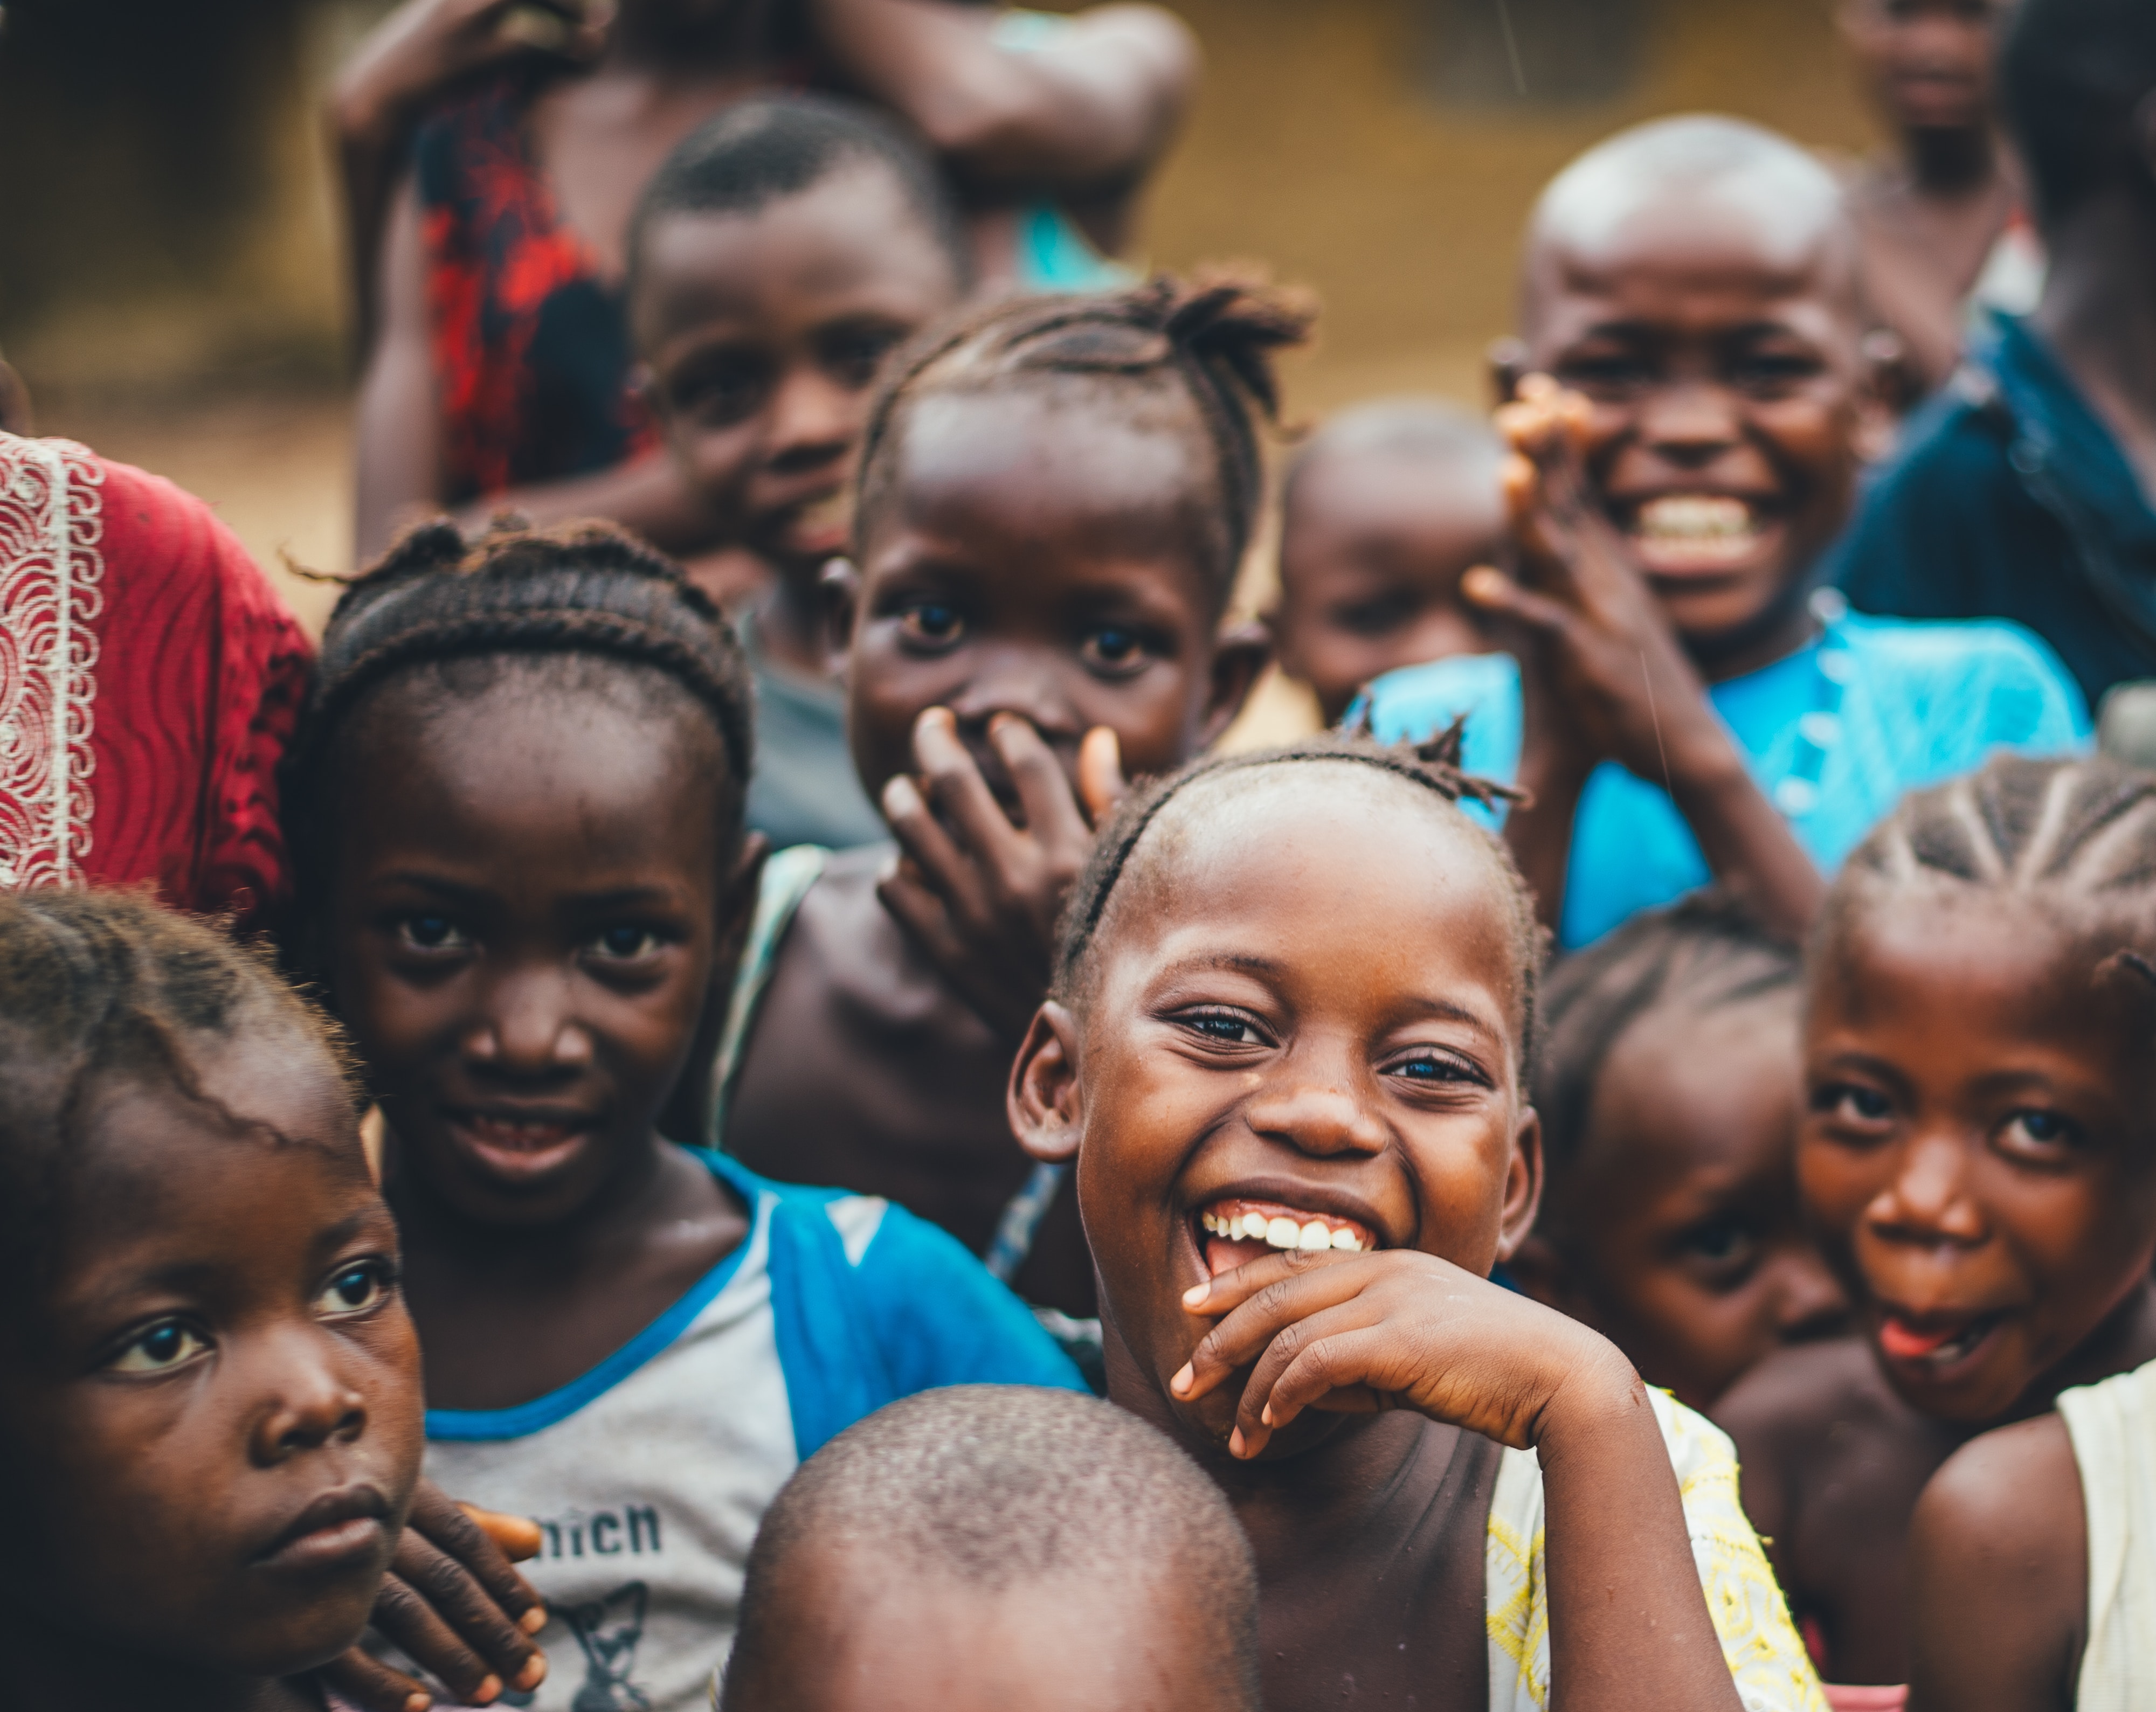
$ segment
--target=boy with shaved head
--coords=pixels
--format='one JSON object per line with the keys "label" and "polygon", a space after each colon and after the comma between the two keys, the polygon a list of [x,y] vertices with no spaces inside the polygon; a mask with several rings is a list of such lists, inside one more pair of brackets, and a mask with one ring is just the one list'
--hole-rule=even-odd
{"label": "boy with shaved head", "polygon": [[2115,682],[2156,675],[2156,8],[2145,0],[2025,0],[2010,20],[1999,69],[2007,122],[2026,166],[2051,268],[2040,305],[2026,320],[2003,317],[1951,387],[1912,426],[1898,463],[1878,482],[1846,546],[1840,582],[1860,609],[1922,618],[2008,616],[2030,626],[2058,650],[2092,702]]}
{"label": "boy with shaved head", "polygon": [[[2043,645],[2011,624],[1918,625],[1854,618],[1817,583],[1852,508],[1864,458],[1883,442],[1886,418],[1862,351],[1858,244],[1833,176],[1786,138],[1736,120],[1691,115],[1639,126],[1604,141],[1559,174],[1538,202],[1527,236],[1517,366],[1501,375],[1515,564],[1469,572],[1460,593],[1506,634],[1521,664],[1518,682],[1483,696],[1486,717],[1523,719],[1519,779],[1533,799],[1509,816],[1506,838],[1563,946],[1589,943],[1633,915],[1716,879],[1782,934],[1802,932],[1831,870],[1905,791],[1972,769],[1996,746],[2052,752],[2084,740],[2086,710]],[[1378,680],[1370,715],[1379,736],[1423,736],[1461,705],[1445,661]]]}

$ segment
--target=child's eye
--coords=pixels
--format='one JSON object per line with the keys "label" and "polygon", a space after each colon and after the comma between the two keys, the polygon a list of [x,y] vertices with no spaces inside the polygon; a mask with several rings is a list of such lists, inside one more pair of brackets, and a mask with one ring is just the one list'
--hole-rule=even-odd
{"label": "child's eye", "polygon": [[1228,1045],[1259,1046],[1267,1043],[1250,1020],[1229,1012],[1202,1012],[1186,1014],[1178,1019],[1184,1027],[1211,1041]]}
{"label": "child's eye", "polygon": [[1101,626],[1088,633],[1081,643],[1081,655],[1091,669],[1105,675],[1130,675],[1147,663],[1144,638],[1137,631],[1120,626]]}
{"label": "child's eye", "polygon": [[905,639],[923,648],[942,648],[953,645],[963,635],[964,618],[955,606],[942,602],[919,601],[901,608],[896,615]]}
{"label": "child's eye", "polygon": [[109,1364],[111,1371],[134,1373],[154,1373],[171,1371],[206,1352],[211,1346],[182,1320],[174,1319],[157,1321],[134,1338]]}
{"label": "child's eye", "polygon": [[1446,1054],[1423,1052],[1388,1066],[1388,1073],[1414,1083],[1424,1084],[1486,1084],[1487,1079],[1472,1065]]}
{"label": "child's eye", "polygon": [[1368,601],[1346,604],[1334,609],[1332,617],[1337,627],[1358,637],[1373,638],[1385,635],[1414,616],[1416,603],[1412,595],[1404,591],[1395,591]]}
{"label": "child's eye", "polygon": [[875,381],[883,361],[903,335],[896,329],[855,330],[836,333],[826,341],[824,349],[824,363],[839,383],[854,391],[864,390]]}
{"label": "child's eye", "polygon": [[2001,1142],[2009,1151],[2046,1160],[2054,1159],[2079,1140],[2080,1131],[2073,1121],[2056,1110],[2032,1107],[2010,1113],[2001,1135]]}
{"label": "child's eye", "polygon": [[661,935],[647,927],[619,925],[603,930],[591,941],[591,949],[603,957],[613,961],[633,961],[652,956],[661,948]]}
{"label": "child's eye", "polygon": [[1757,390],[1773,390],[1797,385],[1816,376],[1823,366],[1815,357],[1793,353],[1752,353],[1738,358],[1732,366],[1732,381],[1738,386]]}
{"label": "child's eye", "polygon": [[1636,392],[1653,383],[1655,374],[1650,365],[1640,357],[1625,354],[1612,353],[1572,356],[1558,364],[1557,377],[1565,386],[1593,397],[1613,397]]}
{"label": "child's eye", "polygon": [[696,363],[675,375],[666,392],[674,413],[711,426],[728,426],[749,418],[760,407],[769,390],[770,376],[767,364],[737,355],[719,355]]}
{"label": "child's eye", "polygon": [[1711,1220],[1684,1233],[1677,1240],[1678,1254],[1703,1263],[1705,1269],[1721,1279],[1748,1270],[1757,1248],[1754,1233],[1739,1220],[1727,1217]]}
{"label": "child's eye", "polygon": [[423,914],[403,918],[398,925],[398,935],[409,948],[424,951],[439,951],[466,949],[468,942],[463,933],[447,916],[434,914]]}
{"label": "child's eye", "polygon": [[1857,1084],[1828,1084],[1815,1090],[1811,1099],[1812,1110],[1835,1122],[1858,1127],[1876,1127],[1887,1120],[1892,1114],[1892,1100],[1878,1089]]}
{"label": "child's eye", "polygon": [[381,1263],[372,1261],[342,1269],[330,1279],[316,1302],[316,1311],[326,1318],[362,1313],[379,1305],[387,1296],[391,1284],[388,1272]]}

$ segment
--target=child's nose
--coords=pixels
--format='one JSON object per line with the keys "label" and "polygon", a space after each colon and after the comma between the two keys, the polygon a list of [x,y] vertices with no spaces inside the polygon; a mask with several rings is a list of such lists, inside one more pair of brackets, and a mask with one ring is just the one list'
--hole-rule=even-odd
{"label": "child's nose", "polygon": [[467,1042],[467,1054],[474,1060],[501,1071],[532,1074],[582,1068],[592,1057],[591,1039],[575,1017],[570,981],[565,971],[552,970],[506,972],[492,987],[488,1005]]}
{"label": "child's nose", "polygon": [[1640,438],[1662,455],[1688,464],[1704,463],[1738,442],[1742,430],[1734,402],[1727,389],[1707,380],[1689,380],[1655,390],[1644,407],[1640,417]]}
{"label": "child's nose", "polygon": [[1009,714],[1026,720],[1045,736],[1066,736],[1075,740],[1081,734],[1078,722],[1067,700],[1059,691],[1040,654],[1032,648],[982,648],[966,684],[946,702],[964,731],[980,734],[984,742],[987,725],[997,715]]}
{"label": "child's nose", "polygon": [[1322,1156],[1346,1153],[1373,1154],[1382,1151],[1389,1141],[1389,1132],[1364,1105],[1347,1089],[1333,1086],[1304,1084],[1260,1095],[1246,1108],[1247,1120],[1258,1134],[1283,1140],[1303,1152]]}
{"label": "child's nose", "polygon": [[1881,1235],[1922,1243],[1972,1243],[1981,1240],[1986,1229],[1980,1208],[1968,1192],[1969,1155],[1960,1135],[1931,1130],[1916,1135],[1903,1147],[1891,1179],[1866,1209],[1866,1218]]}
{"label": "child's nose", "polygon": [[773,464],[780,468],[820,462],[846,451],[852,443],[860,409],[860,397],[813,367],[790,372],[780,382],[771,405],[768,454]]}
{"label": "child's nose", "polygon": [[274,1387],[256,1421],[250,1448],[258,1464],[273,1464],[298,1453],[357,1438],[364,1430],[367,1417],[364,1396],[344,1376],[330,1338],[317,1327],[309,1325],[273,1338],[260,1353],[260,1370],[274,1376]]}

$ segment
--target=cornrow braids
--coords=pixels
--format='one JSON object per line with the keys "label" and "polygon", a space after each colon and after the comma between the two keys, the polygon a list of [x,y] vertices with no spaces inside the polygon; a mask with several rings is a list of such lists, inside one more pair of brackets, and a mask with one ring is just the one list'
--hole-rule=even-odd
{"label": "cornrow braids", "polygon": [[468,660],[517,656],[584,656],[651,669],[674,681],[707,712],[722,742],[732,787],[730,812],[737,820],[752,762],[752,694],[746,659],[727,621],[675,563],[613,525],[593,520],[536,530],[506,518],[472,545],[447,520],[416,527],[345,590],[328,623],[300,726],[285,766],[286,829],[304,895],[319,884],[327,853],[326,817],[336,795],[334,763],[339,732],[369,690],[404,671]]}
{"label": "cornrow braids", "polygon": [[[1307,765],[1332,764],[1371,769],[1426,790],[1454,811],[1463,799],[1487,805],[1525,800],[1523,792],[1466,773],[1460,766],[1465,726],[1463,717],[1426,744],[1387,746],[1358,733],[1330,734],[1270,749],[1202,759],[1145,785],[1125,798],[1097,837],[1089,860],[1073,888],[1058,927],[1054,995],[1070,1003],[1079,994],[1108,904],[1144,837],[1168,805],[1194,786],[1215,779]],[[1520,977],[1522,1012],[1521,1048],[1526,1053],[1536,1027],[1537,992],[1546,935],[1537,919],[1531,894],[1502,842],[1462,814],[1459,823],[1480,838],[1506,880],[1513,960]]]}
{"label": "cornrow braids", "polygon": [[0,1263],[11,1289],[35,1288],[52,1252],[54,1212],[79,1156],[83,1112],[95,1080],[118,1072],[162,1076],[186,1099],[208,1108],[235,1127],[245,1127],[202,1091],[193,1064],[204,1046],[257,1028],[311,1045],[357,1109],[357,1064],[336,1024],[279,976],[265,950],[235,941],[213,925],[165,910],[142,891],[34,889],[0,893]]}
{"label": "cornrow braids", "polygon": [[2156,992],[2156,774],[2102,756],[2038,759],[2002,754],[1971,775],[1907,796],[1852,854],[1829,892],[1809,951],[1815,963],[1852,931],[1861,910],[1911,892],[2013,894],[2046,903],[2106,961],[2139,976],[2135,985]]}
{"label": "cornrow braids", "polygon": [[1666,1005],[1681,1004],[1700,1012],[1799,988],[1801,963],[1797,946],[1771,935],[1745,902],[1711,888],[1664,908],[1641,913],[1589,947],[1563,958],[1553,967],[1542,992],[1542,1026],[1530,1079],[1534,1105],[1542,1119],[1544,1152],[1550,1171],[1560,1170],[1577,1158],[1585,1138],[1602,1071],[1619,1042],[1636,1022]]}
{"label": "cornrow braids", "polygon": [[[1183,394],[1204,428],[1217,489],[1203,501],[1209,519],[1205,569],[1223,609],[1257,523],[1265,494],[1265,462],[1260,424],[1277,422],[1280,400],[1273,357],[1306,340],[1315,312],[1308,302],[1232,274],[1209,275],[1185,281],[1164,274],[1116,292],[1006,299],[973,310],[918,339],[889,372],[870,407],[859,455],[855,529],[856,555],[890,496],[909,418],[922,399],[1020,389],[1091,391],[1112,400],[1119,394]],[[1131,413],[1128,396],[1116,401],[1119,415]]]}

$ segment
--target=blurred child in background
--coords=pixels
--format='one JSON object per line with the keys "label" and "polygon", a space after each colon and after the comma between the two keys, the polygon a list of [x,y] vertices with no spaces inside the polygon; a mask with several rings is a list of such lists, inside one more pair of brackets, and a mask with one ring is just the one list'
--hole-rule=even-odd
{"label": "blurred child in background", "polygon": [[1530,1294],[1599,1329],[1621,1349],[1645,1379],[1702,1411],[1775,1347],[1833,1334],[1845,1327],[1849,1304],[1802,1224],[1795,1189],[1794,1151],[1799,1107],[1799,967],[1794,949],[1763,934],[1744,911],[1709,892],[1640,916],[1557,966],[1543,992],[1532,1092],[1541,1124],[1547,1184],[1536,1227],[1508,1265]]}
{"label": "blurred child in background", "polygon": [[1717,1412],[1742,1450],[1744,1498],[1831,1682],[1890,1687],[1909,1680],[1907,1532],[1922,1489],[1951,1451],[1979,1432],[2049,1410],[2060,1392],[2156,1360],[2156,1072],[2147,1048],[2156,992],[2146,972],[2156,951],[2156,777],[2113,763],[1999,757],[1975,776],[1910,797],[1851,859],[1830,894],[1810,955],[1799,1176],[1808,1216],[1857,1302],[1862,1336],[1775,1353],[1732,1391]]}

